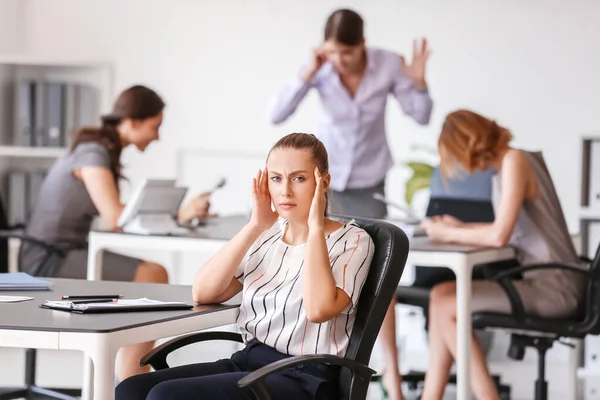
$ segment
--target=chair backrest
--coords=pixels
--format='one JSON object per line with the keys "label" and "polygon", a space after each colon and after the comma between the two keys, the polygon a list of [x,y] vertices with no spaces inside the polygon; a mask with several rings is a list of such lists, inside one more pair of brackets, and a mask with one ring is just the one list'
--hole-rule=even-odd
{"label": "chair backrest", "polygon": [[447,178],[444,184],[439,167],[435,167],[432,176],[430,184],[430,197],[433,199],[446,199],[451,198],[478,201],[491,201],[492,193],[492,177],[496,172],[492,169],[488,169],[484,171],[476,171],[470,174],[465,172],[454,178]]}
{"label": "chair backrest", "polygon": [[600,335],[600,246],[599,244],[593,259],[589,265],[589,270],[592,276],[589,283],[584,305],[582,310],[583,316],[583,321],[576,326],[575,329],[581,331],[577,333]]}
{"label": "chair backrest", "polygon": [[[0,273],[8,272],[9,258],[9,240],[6,238],[0,238]],[[0,230],[6,230],[9,228],[8,217],[2,193],[0,190]]]}
{"label": "chair backrest", "polygon": [[[409,250],[409,242],[407,236],[399,227],[383,221],[358,218],[354,218],[358,225],[368,233],[374,242],[375,251],[367,279],[362,289],[357,310],[356,318],[346,354],[347,358],[355,360],[365,365],[369,364],[372,351],[385,315],[395,292],[406,264]],[[356,396],[356,391],[366,390],[368,386],[368,381],[364,387],[358,387],[365,383],[354,382],[351,375],[347,370],[343,369],[340,376],[340,390],[339,399],[348,399],[351,393]],[[350,217],[339,216],[330,218],[346,222]]]}
{"label": "chair backrest", "polygon": [[429,217],[437,215],[446,214],[453,216],[464,222],[493,222],[494,218],[494,212],[492,202],[492,178],[495,172],[492,168],[484,171],[476,171],[470,174],[464,173],[455,178],[448,178],[443,183],[439,167],[435,167],[430,184],[430,199],[426,214]]}

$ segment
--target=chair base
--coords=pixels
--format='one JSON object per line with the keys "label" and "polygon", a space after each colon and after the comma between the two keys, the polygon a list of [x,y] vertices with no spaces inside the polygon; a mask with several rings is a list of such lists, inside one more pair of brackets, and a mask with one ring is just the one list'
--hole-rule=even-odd
{"label": "chair base", "polygon": [[36,385],[36,369],[37,349],[27,349],[25,353],[25,384],[21,387],[0,387],[0,400],[12,400],[24,398],[28,400],[56,399],[59,400],[79,400],[82,393],[82,389],[54,388],[43,388]]}
{"label": "chair base", "polygon": [[70,400],[79,400],[81,396],[81,389],[50,388],[43,388],[36,386],[27,386],[29,387],[11,388],[0,388],[0,400],[13,400],[17,399],[38,400],[45,399]]}
{"label": "chair base", "polygon": [[530,336],[523,334],[512,334],[511,339],[508,356],[516,360],[522,360],[524,357],[526,347],[531,347],[536,349],[538,353],[538,376],[535,382],[535,400],[547,400],[548,396],[548,385],[545,376],[545,359],[547,350],[552,347],[556,338],[550,337],[540,337]]}
{"label": "chair base", "polygon": [[[419,387],[419,383],[423,383],[425,380],[425,373],[418,371],[410,371],[407,373],[402,375],[402,381],[408,385],[408,389],[412,391],[416,391]],[[498,394],[500,395],[500,399],[505,400],[510,400],[510,386],[502,384],[498,375],[493,375],[494,383],[496,383],[496,388],[498,388]],[[452,374],[448,380],[448,383],[451,384],[456,385],[456,375]],[[371,382],[379,382],[381,379],[381,375],[373,375],[371,378]]]}
{"label": "chair base", "polygon": [[[402,375],[402,381],[408,385],[409,390],[414,391],[418,390],[418,385],[424,382],[425,378],[425,373],[418,371],[410,371],[407,373]],[[508,385],[502,384],[500,376],[494,375],[492,377],[496,385],[499,395],[502,400],[510,400],[511,391],[511,387]],[[456,375],[451,374],[447,383],[456,385],[457,380]],[[382,377],[381,375],[374,375],[371,379],[371,381],[380,381]]]}

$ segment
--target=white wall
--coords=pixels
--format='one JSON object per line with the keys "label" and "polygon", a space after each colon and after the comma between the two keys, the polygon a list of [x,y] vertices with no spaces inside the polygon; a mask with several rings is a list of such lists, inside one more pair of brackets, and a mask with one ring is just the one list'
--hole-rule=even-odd
{"label": "white wall", "polygon": [[[202,0],[115,0],[89,1],[67,0],[19,0],[26,2],[26,26],[22,49],[29,53],[103,57],[115,61],[116,91],[139,81],[159,90],[169,103],[161,142],[150,149],[144,158],[132,151],[127,156],[128,173],[133,184],[142,176],[174,176],[176,149],[184,147],[263,152],[280,136],[291,131],[310,131],[315,127],[318,103],[314,93],[284,126],[270,127],[264,119],[266,100],[296,71],[299,64],[319,41],[325,16],[339,5],[354,7],[366,18],[367,43],[409,53],[412,38],[425,34],[433,48],[428,77],[435,104],[433,119],[428,127],[422,128],[400,114],[396,102],[390,101],[388,124],[390,141],[398,163],[410,156],[409,145],[416,142],[434,145],[444,116],[456,107],[468,107],[493,117],[514,131],[517,145],[540,149],[545,153],[572,230],[576,230],[579,186],[579,135],[600,130],[597,116],[600,63],[600,4],[592,0],[554,1],[456,1],[358,0],[342,2],[331,0],[282,1],[278,0]],[[402,200],[402,186],[408,172],[400,167],[390,177],[388,192],[392,198]],[[198,171],[209,175],[215,171]]]}
{"label": "white wall", "polygon": [[0,52],[5,53],[12,53],[16,52],[18,48],[22,46],[20,32],[20,22],[23,16],[24,6],[24,2],[17,0],[0,0]]}

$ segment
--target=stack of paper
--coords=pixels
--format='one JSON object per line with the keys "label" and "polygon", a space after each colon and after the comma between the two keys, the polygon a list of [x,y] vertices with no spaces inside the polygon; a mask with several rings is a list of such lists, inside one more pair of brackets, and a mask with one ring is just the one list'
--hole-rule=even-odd
{"label": "stack of paper", "polygon": [[50,290],[50,286],[52,286],[52,282],[43,280],[22,272],[16,273],[0,273],[0,291],[27,291]]}
{"label": "stack of paper", "polygon": [[103,301],[96,301],[90,300],[90,302],[65,300],[57,301],[52,301],[48,300],[41,304],[41,308],[45,308],[83,313],[92,312],[109,312],[132,311],[150,311],[171,310],[190,309],[194,307],[184,302],[168,302],[142,298],[138,299],[119,299]]}

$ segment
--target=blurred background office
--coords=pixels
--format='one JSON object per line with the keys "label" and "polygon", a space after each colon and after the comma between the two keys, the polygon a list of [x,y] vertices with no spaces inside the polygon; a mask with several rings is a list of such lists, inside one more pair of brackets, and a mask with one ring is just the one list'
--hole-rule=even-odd
{"label": "blurred background office", "polygon": [[[45,69],[76,82],[80,77],[98,88],[98,113],[107,111],[111,101],[122,88],[139,83],[155,87],[167,103],[160,144],[151,145],[144,157],[134,149],[127,149],[122,160],[128,181],[121,186],[124,201],[143,178],[175,178],[196,192],[211,186],[223,176],[229,184],[212,198],[212,211],[223,214],[249,211],[250,178],[276,139],[292,131],[313,132],[319,117],[318,95],[312,91],[295,114],[280,126],[271,125],[264,114],[269,101],[321,41],[325,18],[338,7],[353,8],[364,17],[367,45],[401,52],[410,58],[413,38],[427,37],[432,53],[427,66],[427,80],[434,106],[430,124],[424,127],[397,112],[397,102],[389,101],[387,117],[388,139],[396,164],[386,178],[386,198],[404,204],[406,183],[412,171],[402,163],[412,160],[437,164],[436,145],[441,123],[449,111],[464,107],[501,120],[515,135],[514,146],[542,151],[556,187],[571,233],[578,233],[580,224],[581,162],[582,137],[599,135],[598,106],[600,59],[600,2],[589,0],[504,0],[409,1],[405,0],[201,0],[0,0],[0,127],[13,112],[7,83],[26,70]],[[0,172],[44,167],[65,151],[61,145],[30,151],[2,133]],[[504,366],[507,341],[497,338],[490,354],[491,368],[507,368],[502,379],[513,384],[513,398],[529,398],[531,379],[519,387],[518,378],[535,375],[535,357]],[[424,359],[425,335],[409,335],[412,324],[422,333],[422,325],[399,318],[400,345],[412,350],[402,352],[402,368]],[[177,263],[187,266],[171,274],[173,283],[190,283],[203,256],[146,253],[146,257],[169,267]],[[39,383],[76,384],[80,381],[78,353],[59,359],[74,375],[68,376],[39,372]],[[557,345],[548,354],[549,381],[561,377],[566,348]],[[0,349],[2,366],[22,363],[18,350]],[[20,368],[0,368],[0,385],[20,379]],[[428,201],[428,190],[417,192],[412,207],[422,216]],[[39,369],[51,372],[54,352],[41,353]],[[551,383],[552,398],[560,398],[560,386]],[[377,351],[372,364],[378,365]]]}

